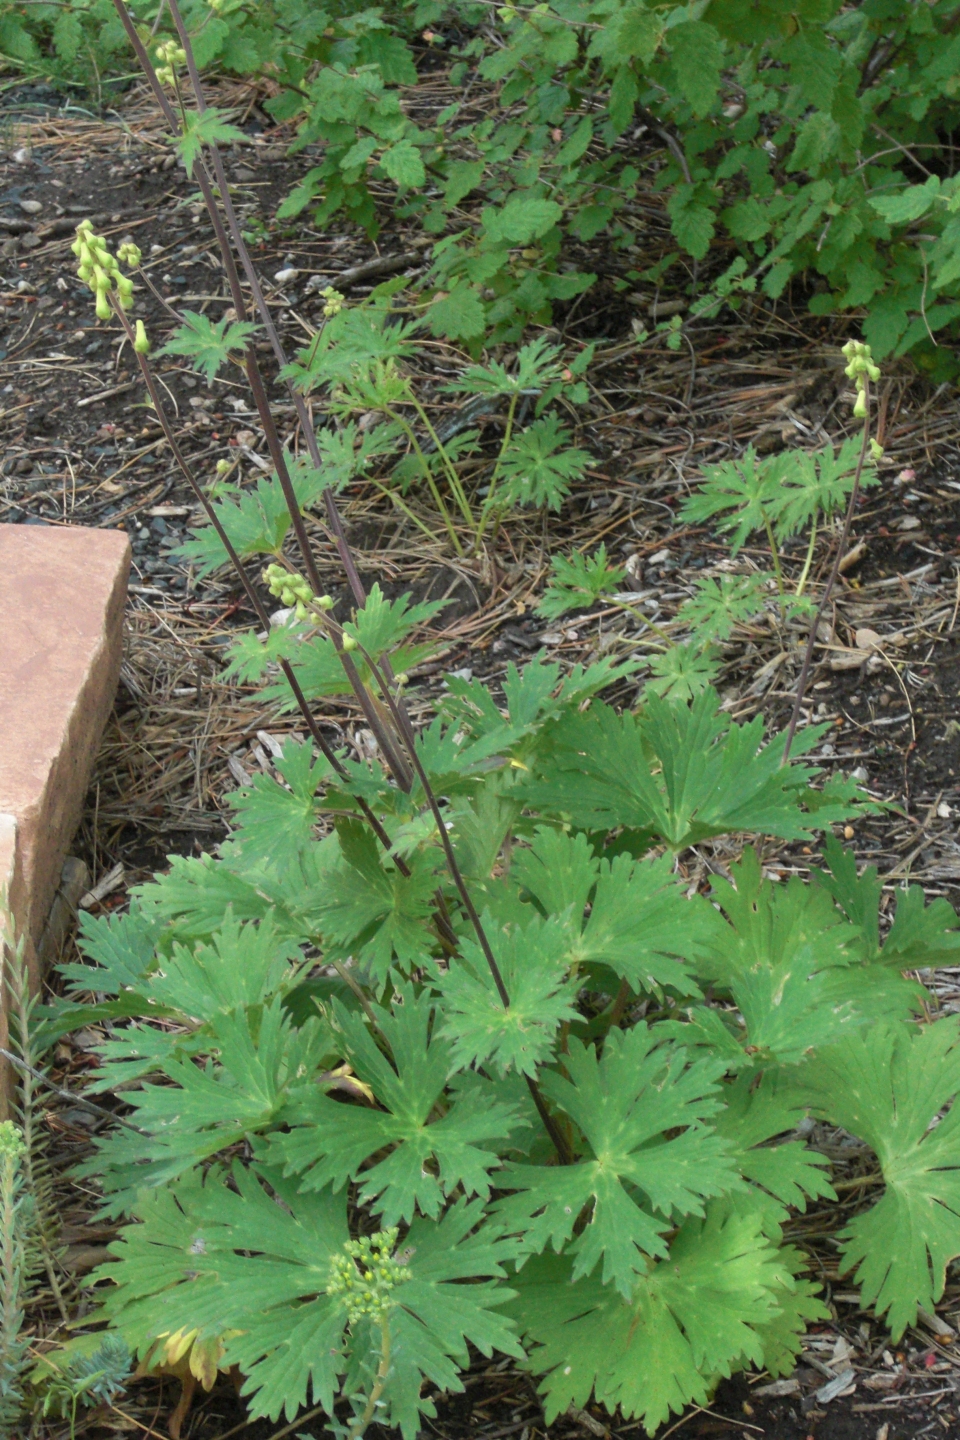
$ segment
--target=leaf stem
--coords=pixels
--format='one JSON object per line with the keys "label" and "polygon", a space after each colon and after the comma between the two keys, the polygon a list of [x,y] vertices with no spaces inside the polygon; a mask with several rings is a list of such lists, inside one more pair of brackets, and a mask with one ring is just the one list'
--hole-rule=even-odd
{"label": "leaf stem", "polygon": [[815,511],[811,527],[811,533],[803,568],[797,583],[795,594],[797,598],[801,597],[810,572],[818,530],[816,513]]}
{"label": "leaf stem", "polygon": [[385,412],[398,426],[407,437],[413,447],[429,488],[446,527],[449,536],[459,556],[463,556],[463,550],[445,503],[440,494],[434,477],[414,431],[407,421],[390,407],[385,407]]}
{"label": "leaf stem", "polygon": [[785,597],[784,579],[776,541],[771,521],[768,515],[764,512],[764,524],[770,547],[773,565],[782,609]]}
{"label": "leaf stem", "polygon": [[382,1395],[389,1375],[391,1354],[391,1341],[388,1318],[385,1314],[380,1322],[381,1338],[381,1356],[374,1383],[362,1414],[351,1427],[348,1436],[348,1440],[361,1440],[374,1415],[378,1403]]}
{"label": "leaf stem", "polygon": [[475,550],[478,550],[486,528],[489,517],[493,510],[495,493],[504,456],[511,440],[519,397],[519,392],[515,392],[510,399],[503,438],[490,480],[487,496],[483,504],[475,539]]}
{"label": "leaf stem", "polygon": [[819,604],[812,620],[797,687],[794,705],[785,740],[782,764],[787,763],[799,720],[800,711],[808,680],[820,622],[831,596],[846,549],[853,517],[859,493],[860,482],[869,449],[870,435],[870,380],[864,375],[864,396],[866,412],[863,425],[862,441],[843,527],[837,546],[835,557]]}
{"label": "leaf stem", "polygon": [[472,528],[474,524],[474,516],[461,483],[459,475],[426,411],[415,395],[411,394],[411,402],[435,447],[447,474],[449,485],[466,523]]}
{"label": "leaf stem", "polygon": [[[361,646],[361,652],[381,688],[406,743],[408,752],[434,819],[449,871],[483,953],[504,1009],[510,1009],[510,997],[497,961],[457,860],[436,795],[423,768],[416,746],[416,739],[406,712],[400,709],[374,662]],[[572,1164],[573,1157],[568,1141],[547,1107],[537,1083],[530,1075],[524,1075],[525,1080],[543,1124],[563,1164]]]}
{"label": "leaf stem", "polygon": [[[137,360],[156,415],[175,460],[191,489],[202,506],[240,580],[249,601],[263,628],[269,632],[270,624],[269,616],[213,506],[182,453],[151,369],[144,355],[137,353]],[[288,660],[282,657],[280,665],[314,741],[335,773],[342,779],[348,779],[348,772],[328,743],[319,728]],[[391,841],[365,800],[359,801],[364,816],[384,848],[389,850]],[[116,305],[115,311],[132,347],[135,339],[134,331],[124,312]],[[357,675],[357,686],[367,693]]]}

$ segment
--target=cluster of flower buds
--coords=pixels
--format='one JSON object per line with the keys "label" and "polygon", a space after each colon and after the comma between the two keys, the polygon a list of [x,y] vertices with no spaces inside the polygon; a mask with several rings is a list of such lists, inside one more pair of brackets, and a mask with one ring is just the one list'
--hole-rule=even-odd
{"label": "cluster of flower buds", "polygon": [[871,348],[868,344],[851,339],[842,348],[842,352],[848,362],[845,371],[846,376],[856,382],[857,396],[852,413],[858,419],[867,419],[867,381],[878,382],[881,373],[879,367],[873,362]]}
{"label": "cluster of flower buds", "polygon": [[332,286],[328,286],[320,293],[324,301],[323,310],[324,318],[331,318],[339,313],[343,307],[345,297]]}
{"label": "cluster of flower buds", "polygon": [[[111,254],[104,238],[95,234],[90,220],[83,220],[76,227],[76,236],[71,248],[78,260],[78,275],[81,281],[89,286],[96,298],[96,314],[100,320],[108,320],[112,313],[110,295],[114,295],[120,308],[127,311],[133,303],[133,283],[120,269],[121,258],[128,265],[140,264],[139,248],[129,243],[122,245],[117,257]],[[138,327],[138,335],[143,328],[141,323]]]}
{"label": "cluster of flower buds", "polygon": [[279,599],[285,607],[294,608],[297,621],[306,619],[310,609],[331,610],[334,603],[329,595],[318,596],[314,595],[308,582],[304,577],[289,571],[282,565],[274,563],[267,566],[262,572],[262,577],[272,595]]}
{"label": "cluster of flower buds", "polygon": [[15,1162],[24,1154],[26,1148],[22,1133],[18,1127],[10,1120],[0,1122],[0,1159]]}
{"label": "cluster of flower buds", "polygon": [[155,53],[155,57],[158,62],[156,69],[157,78],[160,84],[173,86],[175,79],[174,67],[184,64],[186,60],[186,54],[184,48],[176,41],[171,39],[158,46]]}
{"label": "cluster of flower buds", "polygon": [[412,1278],[412,1271],[393,1253],[398,1237],[398,1228],[392,1227],[359,1240],[346,1242],[342,1254],[332,1259],[327,1294],[341,1296],[347,1310],[348,1322],[353,1325],[363,1318],[369,1318],[380,1325],[394,1303],[391,1291]]}

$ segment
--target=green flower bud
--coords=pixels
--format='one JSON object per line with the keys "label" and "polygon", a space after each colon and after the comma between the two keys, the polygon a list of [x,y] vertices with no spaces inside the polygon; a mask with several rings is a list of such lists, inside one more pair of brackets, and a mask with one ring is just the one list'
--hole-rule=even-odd
{"label": "green flower bud", "polygon": [[860,419],[865,419],[868,413],[866,399],[866,395],[863,390],[859,390],[853,408],[853,417]]}
{"label": "green flower bud", "polygon": [[116,285],[119,302],[122,309],[127,310],[133,304],[133,285],[129,278],[121,274],[117,274],[116,279]]}
{"label": "green flower bud", "polygon": [[11,1120],[0,1122],[0,1158],[16,1160],[25,1153],[26,1148],[21,1131]]}
{"label": "green flower bud", "polygon": [[225,459],[221,459],[216,462],[215,470],[218,475],[224,475],[229,474],[233,467],[230,461]]}
{"label": "green flower bud", "polygon": [[150,352],[150,343],[142,319],[137,319],[136,324],[134,346],[134,351],[138,354],[147,356]]}
{"label": "green flower bud", "polygon": [[344,652],[350,653],[358,648],[358,641],[353,637],[344,633],[342,640],[342,648]]}
{"label": "green flower bud", "polygon": [[870,438],[870,451],[871,457],[875,462],[879,462],[884,456],[884,450],[877,440]]}
{"label": "green flower bud", "polygon": [[323,314],[326,318],[331,318],[339,313],[343,307],[344,301],[344,296],[332,286],[328,286],[323,290],[322,295],[324,299]]}
{"label": "green flower bud", "polygon": [[110,319],[112,315],[112,309],[106,293],[98,290],[96,296],[96,316],[102,321],[106,321]]}
{"label": "green flower bud", "polygon": [[117,256],[118,260],[125,265],[131,268],[135,268],[139,266],[142,259],[142,253],[139,247],[132,242],[125,242],[118,247]]}
{"label": "green flower bud", "polygon": [[325,594],[315,598],[315,603],[318,608],[323,611],[331,611],[334,607],[334,600],[330,595]]}

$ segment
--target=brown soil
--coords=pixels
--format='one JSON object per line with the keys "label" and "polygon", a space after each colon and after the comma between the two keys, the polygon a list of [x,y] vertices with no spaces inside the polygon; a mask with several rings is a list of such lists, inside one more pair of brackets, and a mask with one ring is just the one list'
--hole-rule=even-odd
{"label": "brown soil", "polygon": [[[294,725],[217,679],[231,628],[253,619],[228,573],[200,585],[168,555],[196,513],[113,330],[96,326],[88,293],[74,278],[69,231],[87,213],[114,239],[129,233],[147,255],[155,283],[170,303],[201,309],[223,286],[207,226],[143,96],[133,91],[119,116],[79,120],[14,93],[6,118],[0,211],[0,298],[6,319],[0,358],[0,523],[124,526],[136,554],[124,674],[76,846],[98,878],[121,862],[124,881],[102,904],[122,906],[127,887],[163,865],[167,853],[207,849],[226,833],[222,799],[241,775],[269,762],[256,732],[278,733]],[[402,520],[371,484],[354,486],[344,513],[364,573],[390,589],[450,597],[439,659],[421,674],[420,712],[444,670],[468,666],[496,686],[508,663],[545,650],[566,665],[636,643],[632,623],[607,608],[547,627],[532,613],[554,551],[605,543],[617,560],[634,554],[637,583],[670,614],[698,573],[727,553],[710,534],[674,524],[675,507],[705,460],[841,435],[848,421],[835,333],[810,316],[756,306],[700,327],[691,353],[636,349],[613,279],[624,267],[616,255],[590,258],[603,283],[589,302],[571,308],[561,332],[572,349],[600,334],[589,407],[569,418],[598,463],[555,521],[529,515],[512,524],[484,565],[459,562]],[[955,391],[932,391],[906,368],[893,366],[882,399],[887,452],[881,489],[870,491],[853,527],[866,549],[835,597],[832,648],[821,649],[809,696],[810,717],[834,722],[817,758],[826,769],[863,767],[867,788],[892,807],[858,828],[850,843],[894,885],[909,877],[934,895],[960,899],[960,847],[957,842],[960,669],[960,420]],[[895,1353],[837,1276],[834,1250],[818,1241],[820,1219],[803,1216],[803,1236],[836,1318],[809,1338],[794,1394],[764,1397],[770,1376],[741,1377],[720,1386],[710,1409],[693,1409],[660,1433],[828,1440],[911,1440],[921,1435],[960,1437],[960,1347],[911,1331]],[[331,281],[372,258],[417,254],[412,237],[386,227],[375,248],[351,231],[277,226],[272,212],[312,157],[285,158],[289,135],[270,130],[254,91],[233,85],[222,102],[241,107],[252,143],[228,157],[263,277],[296,267],[300,278],[274,290],[277,318],[293,348],[310,334],[321,303],[306,282],[317,274]],[[263,437],[233,378],[207,388],[184,364],[170,359],[161,376],[179,415],[179,442],[206,476],[220,457],[244,454],[244,473],[256,480]],[[424,1437],[537,1440],[545,1431],[534,1387],[510,1362],[477,1362],[464,1395],[442,1398]],[[786,722],[796,676],[796,635],[784,660],[781,633],[743,630],[728,648],[722,690],[733,714]],[[183,1431],[195,1440],[322,1433],[320,1420],[248,1425],[229,1384],[197,1399]],[[114,1412],[87,1414],[77,1432],[135,1431],[162,1436],[176,1388],[153,1381],[135,1385]],[[64,1188],[67,1292],[100,1259],[109,1233],[92,1225],[83,1193]],[[57,1167],[82,1154],[88,1142],[83,1111],[55,1105],[47,1115]],[[91,1064],[82,1033],[57,1047],[55,1079],[68,1085]],[[651,263],[670,242],[656,196],[647,198],[643,238]],[[886,636],[878,661],[840,670],[863,626]],[[767,849],[766,863],[781,874],[804,872],[816,859],[801,847]],[[601,1433],[600,1412],[557,1421],[551,1437]],[[816,1394],[847,1362],[856,1375],[852,1393],[821,1403]],[[336,702],[324,719],[350,738],[359,724],[351,704]],[[339,594],[334,548],[318,527],[314,536],[322,566]],[[935,979],[943,1005],[960,1009],[960,971]],[[169,323],[159,301],[148,296],[141,312],[155,335]],[[957,1326],[960,1284],[952,1282],[941,1312]],[[425,395],[443,347],[433,347],[422,364]],[[35,1318],[41,1334],[56,1327],[43,1296]],[[818,548],[813,579],[827,573],[830,536]],[[800,572],[802,545],[783,556],[788,575]],[[412,497],[425,522],[438,529],[428,502]],[[721,869],[732,853],[719,846],[706,860]],[[42,204],[25,227],[21,200]],[[613,1435],[639,1435],[636,1425],[613,1423]],[[769,563],[759,546],[745,560]],[[439,78],[431,100],[446,103]]]}

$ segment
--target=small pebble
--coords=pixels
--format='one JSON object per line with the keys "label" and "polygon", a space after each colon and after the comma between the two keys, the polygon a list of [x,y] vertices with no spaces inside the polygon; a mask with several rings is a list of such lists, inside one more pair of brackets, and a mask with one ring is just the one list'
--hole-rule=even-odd
{"label": "small pebble", "polygon": [[27,199],[19,202],[20,207],[23,212],[29,215],[38,215],[43,209],[43,205],[41,201]]}
{"label": "small pebble", "polygon": [[849,841],[853,839],[855,834],[854,828],[847,824],[844,828],[844,839]]}
{"label": "small pebble", "polygon": [[285,285],[294,281],[299,277],[300,271],[296,268],[283,268],[276,272],[274,276],[275,281],[281,285]]}

